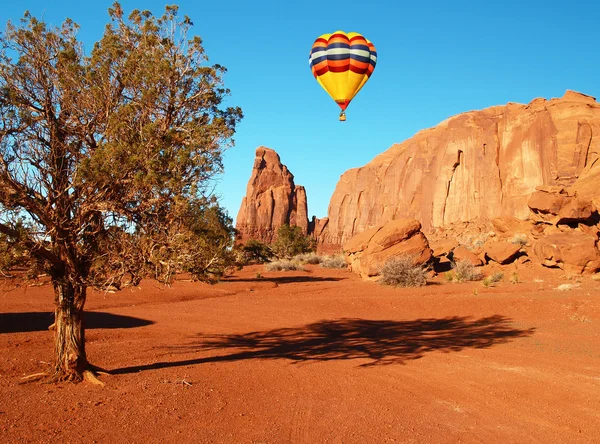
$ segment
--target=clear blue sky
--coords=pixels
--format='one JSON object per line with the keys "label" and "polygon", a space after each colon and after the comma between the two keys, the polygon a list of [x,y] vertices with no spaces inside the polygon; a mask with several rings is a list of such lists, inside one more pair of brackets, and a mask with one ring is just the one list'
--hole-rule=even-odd
{"label": "clear blue sky", "polygon": [[[225,171],[216,188],[223,204],[235,220],[251,171],[255,150],[260,144],[275,149],[295,177],[295,183],[306,186],[310,215],[326,216],[329,201],[340,175],[348,169],[362,166],[392,145],[457,113],[512,102],[526,103],[537,97],[561,97],[568,88],[600,98],[600,2],[592,0],[519,0],[489,1],[435,0],[407,1],[387,0],[305,1],[181,0],[175,4],[194,21],[193,33],[202,36],[210,62],[227,66],[226,85],[233,93],[228,103],[241,106],[245,115],[235,137],[236,146],[225,154]],[[308,65],[308,53],[317,36],[339,30],[360,32],[374,43],[378,52],[378,62],[373,76],[347,109],[348,121],[338,122],[339,109],[313,78]],[[106,11],[113,1],[24,0],[5,2],[0,10],[0,22],[17,21],[26,9],[56,26],[69,16],[81,26],[80,36],[88,49],[100,38],[108,18]],[[135,8],[151,10],[156,16],[161,14],[167,1],[121,1],[126,13]]]}

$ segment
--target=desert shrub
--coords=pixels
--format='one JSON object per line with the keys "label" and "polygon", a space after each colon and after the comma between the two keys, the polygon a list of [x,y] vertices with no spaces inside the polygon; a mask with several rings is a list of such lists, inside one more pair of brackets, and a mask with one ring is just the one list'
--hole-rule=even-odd
{"label": "desert shrub", "polygon": [[499,282],[503,279],[504,275],[500,272],[497,272],[483,279],[483,282],[482,282],[485,287],[489,287]]}
{"label": "desert shrub", "polygon": [[310,237],[303,234],[301,228],[297,226],[291,226],[284,224],[279,228],[276,242],[271,245],[271,249],[274,255],[278,259],[290,259],[297,255],[314,251],[314,242]]}
{"label": "desert shrub", "polygon": [[268,245],[256,239],[250,239],[241,247],[242,257],[242,262],[244,265],[249,264],[261,264],[269,261],[273,257],[273,253]]}
{"label": "desert shrub", "polygon": [[513,272],[510,277],[509,280],[510,283],[515,284],[520,283],[520,280],[518,274],[515,272]]}
{"label": "desert shrub", "polygon": [[322,257],[317,254],[313,252],[309,253],[305,253],[294,256],[292,260],[305,264],[317,265],[317,264],[321,263],[322,259]]}
{"label": "desert shrub", "polygon": [[379,282],[385,285],[388,285],[400,287],[416,287],[426,285],[426,278],[427,268],[421,265],[416,265],[414,262],[414,258],[409,256],[405,256],[389,259],[381,269],[381,278]]}
{"label": "desert shrub", "polygon": [[[169,283],[177,273],[188,273],[195,280],[212,283],[219,281],[226,271],[235,267],[237,260],[233,251],[234,231],[232,220],[214,199],[207,200],[203,199],[182,204],[176,217],[170,223],[160,222],[154,227],[154,231],[135,238],[133,244],[128,246],[126,258],[132,258],[128,263],[142,265],[141,270],[160,282]],[[144,256],[138,257],[141,252]]]}
{"label": "desert shrub", "polygon": [[444,273],[444,276],[447,282],[455,282],[456,277],[454,271],[449,271]]}
{"label": "desert shrub", "polygon": [[344,255],[333,255],[331,256],[327,256],[323,257],[321,261],[320,266],[324,268],[339,269],[346,268],[347,264]]}
{"label": "desert shrub", "polygon": [[483,276],[481,272],[470,262],[465,260],[457,262],[453,264],[453,271],[447,272],[445,276],[447,281],[454,282],[463,282],[481,280]]}
{"label": "desert shrub", "polygon": [[522,233],[516,233],[510,240],[511,243],[516,244],[523,246],[526,246],[527,242],[528,239],[526,234]]}
{"label": "desert shrub", "polygon": [[271,262],[266,264],[265,267],[267,271],[302,271],[305,269],[300,262],[284,259],[279,260]]}
{"label": "desert shrub", "polygon": [[580,285],[578,284],[562,284],[555,288],[555,290],[562,291],[568,291],[576,288]]}

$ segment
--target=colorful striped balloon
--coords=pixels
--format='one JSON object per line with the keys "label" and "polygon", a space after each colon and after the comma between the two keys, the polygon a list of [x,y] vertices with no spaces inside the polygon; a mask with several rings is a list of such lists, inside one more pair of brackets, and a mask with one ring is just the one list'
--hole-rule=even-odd
{"label": "colorful striped balloon", "polygon": [[376,65],[377,55],[374,45],[359,33],[337,31],[332,34],[324,34],[317,38],[310,51],[309,62],[313,74],[319,83],[341,108],[340,120],[345,120],[345,110],[351,101],[365,84],[371,75]]}

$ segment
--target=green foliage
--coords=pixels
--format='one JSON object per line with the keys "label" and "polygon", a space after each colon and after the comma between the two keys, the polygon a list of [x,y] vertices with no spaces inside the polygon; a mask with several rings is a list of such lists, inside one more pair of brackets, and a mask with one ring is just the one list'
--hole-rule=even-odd
{"label": "green foliage", "polygon": [[[163,268],[176,264],[177,270],[188,271],[198,278],[212,280],[217,262],[224,266],[229,248],[230,223],[211,201],[212,178],[222,171],[223,151],[233,145],[232,135],[243,114],[239,108],[222,106],[229,92],[223,85],[224,67],[209,64],[200,37],[188,35],[193,24],[188,17],[180,16],[176,6],[167,6],[162,16],[136,10],[127,17],[116,2],[109,10],[109,23],[88,56],[78,40],[78,25],[67,19],[59,29],[51,27],[27,13],[18,26],[9,23],[0,40],[0,204],[3,211],[0,232],[18,242],[22,249],[44,264],[51,278],[62,281],[67,278],[77,285],[91,285],[118,280],[131,272],[123,261],[166,262],[154,276],[173,276]],[[16,221],[24,216],[29,222],[27,233],[19,232]],[[182,222],[183,212],[192,211],[197,222]],[[132,244],[140,248],[139,254],[132,254]],[[202,209],[189,210],[201,201]],[[182,257],[173,259],[178,251]]]}
{"label": "green foliage", "polygon": [[302,233],[302,229],[297,226],[291,226],[284,224],[279,228],[276,242],[271,245],[271,249],[273,252],[275,257],[279,259],[290,259],[295,256],[300,254],[309,252],[314,250],[314,243],[312,239]]}
{"label": "green foliage", "polygon": [[155,236],[148,236],[154,240],[153,248],[147,259],[155,271],[154,277],[159,281],[168,282],[177,272],[187,272],[195,279],[207,282],[214,282],[219,280],[228,269],[234,267],[236,263],[235,256],[232,249],[234,237],[234,231],[232,220],[214,200],[207,202],[200,200],[192,203],[188,203],[173,223],[161,228],[165,237]]}
{"label": "green foliage", "polygon": [[285,259],[274,261],[266,264],[264,268],[268,271],[304,271],[304,268],[302,264],[296,261]]}
{"label": "green foliage", "polygon": [[[232,137],[243,113],[239,107],[223,106],[230,91],[223,86],[224,67],[209,64],[200,37],[190,35],[191,19],[179,16],[177,6],[167,6],[161,16],[135,9],[127,18],[118,2],[109,9],[109,21],[101,38],[87,55],[78,37],[78,26],[68,18],[59,28],[52,27],[26,13],[18,26],[8,23],[0,39],[0,232],[47,270],[55,290],[58,317],[56,339],[55,380],[80,380],[86,364],[83,335],[79,335],[87,286],[119,286],[136,283],[146,274],[167,283],[178,272],[187,272],[197,279],[215,281],[233,261],[231,221],[212,197],[215,176],[221,173],[223,152],[234,144]],[[19,230],[18,220],[27,220],[26,230]]]}
{"label": "green foliage", "polygon": [[240,248],[242,256],[241,261],[243,265],[252,264],[261,264],[269,261],[273,257],[273,253],[268,245],[258,240],[254,239],[250,239]]}
{"label": "green foliage", "polygon": [[415,265],[414,257],[406,256],[392,258],[385,263],[381,270],[381,278],[379,282],[385,285],[389,285],[399,287],[417,287],[426,285],[427,271],[428,271],[426,267],[419,265]]}

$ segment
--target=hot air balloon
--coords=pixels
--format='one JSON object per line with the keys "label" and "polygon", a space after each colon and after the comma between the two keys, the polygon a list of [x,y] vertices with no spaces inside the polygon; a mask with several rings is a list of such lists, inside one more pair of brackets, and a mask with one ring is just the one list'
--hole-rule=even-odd
{"label": "hot air balloon", "polygon": [[322,35],[316,39],[310,52],[309,63],[313,74],[319,83],[341,108],[340,121],[346,121],[345,111],[351,101],[365,84],[373,72],[377,61],[377,54],[374,45],[359,33],[354,32],[346,33],[342,31],[336,31],[335,33]]}

